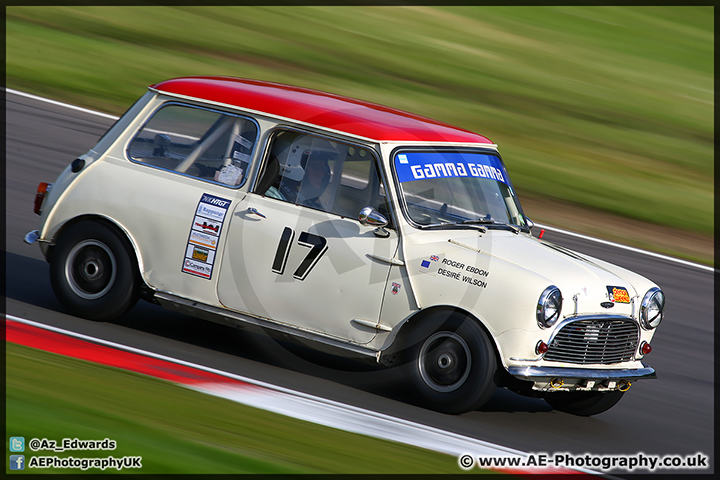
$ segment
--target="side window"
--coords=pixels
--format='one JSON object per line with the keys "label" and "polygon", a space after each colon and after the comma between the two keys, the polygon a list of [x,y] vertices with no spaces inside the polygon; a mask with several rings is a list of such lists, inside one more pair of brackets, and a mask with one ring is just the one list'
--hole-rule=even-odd
{"label": "side window", "polygon": [[254,122],[243,118],[214,111],[184,105],[170,104],[160,108],[143,127],[130,144],[127,151],[128,157],[133,161],[218,183],[234,187],[240,186],[244,183],[257,137],[257,128]]}
{"label": "side window", "polygon": [[281,131],[273,136],[263,172],[257,185],[255,192],[272,198],[355,219],[363,207],[370,206],[387,215],[387,209],[384,190],[377,172],[375,158],[370,149],[313,135],[288,131]]}

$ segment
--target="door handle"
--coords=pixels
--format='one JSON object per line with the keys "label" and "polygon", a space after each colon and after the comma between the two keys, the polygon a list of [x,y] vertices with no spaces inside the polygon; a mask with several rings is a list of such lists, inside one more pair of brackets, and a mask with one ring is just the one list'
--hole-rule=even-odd
{"label": "door handle", "polygon": [[266,218],[266,216],[259,212],[256,208],[252,207],[250,207],[245,211],[249,214],[252,214],[260,216],[262,218]]}

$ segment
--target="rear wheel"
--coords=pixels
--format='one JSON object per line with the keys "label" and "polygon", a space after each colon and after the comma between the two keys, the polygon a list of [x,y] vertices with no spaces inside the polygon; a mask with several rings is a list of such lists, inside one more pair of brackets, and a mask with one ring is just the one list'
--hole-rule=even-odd
{"label": "rear wheel", "polygon": [[63,306],[74,315],[94,320],[109,320],[119,317],[137,302],[139,291],[139,278],[135,256],[127,240],[113,228],[95,221],[82,221],[72,226],[60,236],[52,254],[50,265],[50,277],[53,290]]}
{"label": "rear wheel", "polygon": [[444,316],[425,319],[409,333],[406,344],[404,370],[422,405],[441,412],[457,414],[473,410],[485,403],[492,395],[496,387],[494,379],[497,367],[494,348],[483,329],[472,319],[456,313]]}
{"label": "rear wheel", "polygon": [[555,409],[563,412],[581,416],[592,416],[606,411],[613,407],[622,397],[625,392],[619,391],[614,391],[610,392],[564,392],[548,393],[544,398],[548,404]]}

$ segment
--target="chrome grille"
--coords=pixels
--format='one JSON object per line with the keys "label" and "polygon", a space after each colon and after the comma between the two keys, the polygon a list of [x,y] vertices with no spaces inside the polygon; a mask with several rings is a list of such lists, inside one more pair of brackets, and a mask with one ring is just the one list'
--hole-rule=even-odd
{"label": "chrome grille", "polygon": [[638,326],[633,320],[615,318],[610,320],[594,319],[579,320],[568,324],[561,328],[549,345],[548,350],[543,358],[544,360],[580,364],[613,364],[631,360],[636,350],[639,334]]}

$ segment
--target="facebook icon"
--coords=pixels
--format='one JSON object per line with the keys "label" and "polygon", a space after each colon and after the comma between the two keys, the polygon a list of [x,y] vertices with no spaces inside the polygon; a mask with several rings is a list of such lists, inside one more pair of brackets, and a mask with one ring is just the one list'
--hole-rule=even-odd
{"label": "facebook icon", "polygon": [[11,455],[10,458],[10,470],[24,470],[25,466],[25,464],[24,455]]}

